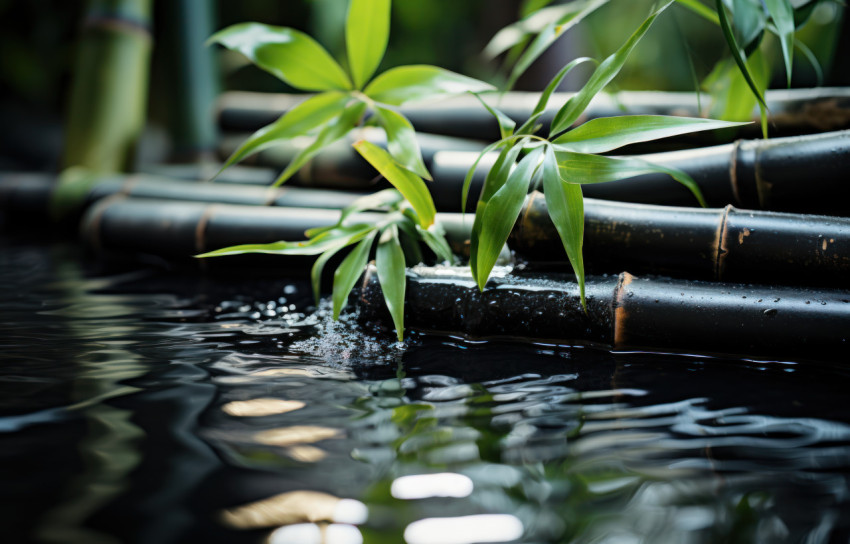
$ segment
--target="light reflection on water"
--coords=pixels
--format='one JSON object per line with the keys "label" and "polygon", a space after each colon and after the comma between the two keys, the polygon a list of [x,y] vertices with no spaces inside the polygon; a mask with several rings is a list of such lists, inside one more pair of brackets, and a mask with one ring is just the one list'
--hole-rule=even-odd
{"label": "light reflection on water", "polygon": [[586,349],[415,337],[404,347],[372,338],[348,322],[330,323],[326,311],[305,313],[310,298],[306,282],[240,282],[174,277],[148,272],[101,276],[87,274],[66,251],[9,246],[0,256],[0,427],[1,522],[11,535],[35,535],[46,541],[115,542],[366,542],[424,542],[442,532],[461,542],[519,540],[528,542],[831,542],[850,537],[847,476],[850,463],[850,412],[845,403],[850,378],[837,367],[723,360],[652,354],[612,354]]}

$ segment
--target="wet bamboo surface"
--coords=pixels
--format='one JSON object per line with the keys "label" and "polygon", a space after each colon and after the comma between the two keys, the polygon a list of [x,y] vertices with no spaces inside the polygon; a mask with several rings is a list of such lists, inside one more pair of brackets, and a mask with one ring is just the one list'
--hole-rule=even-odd
{"label": "wet bamboo surface", "polygon": [[[770,112],[771,136],[789,136],[850,128],[850,88],[817,88],[813,89],[774,90],[767,91],[766,98]],[[471,96],[459,96],[433,103],[402,107],[401,111],[407,116],[418,131],[491,141],[499,138],[498,126],[492,116]],[[621,92],[614,95],[603,94],[596,96],[579,122],[594,118],[628,114],[654,114],[700,117],[697,96],[693,93],[643,92]],[[219,124],[224,131],[247,132],[254,131],[276,119],[303,99],[304,95],[261,93],[232,92],[223,94],[219,102]],[[538,93],[509,92],[502,95],[495,94],[486,99],[519,123],[524,122],[530,115],[539,97]],[[668,141],[664,145],[704,146],[720,143],[714,133],[699,133]],[[541,121],[545,127],[550,124],[558,108],[562,106],[572,94],[555,92]],[[759,138],[761,129],[756,124],[731,133],[740,138]],[[753,111],[753,121],[758,121],[758,111]]]}
{"label": "wet bamboo surface", "polygon": [[[846,287],[850,272],[850,218],[742,210],[729,206],[717,209],[704,209],[628,204],[587,199],[585,203],[585,225],[584,260],[589,271],[608,272],[625,269],[638,273],[662,273],[680,277],[722,281]],[[532,192],[511,235],[509,245],[526,259],[544,265],[548,261],[565,261],[565,253],[556,230],[549,217],[544,195]],[[555,266],[569,270],[568,264]]]}
{"label": "wet bamboo surface", "polygon": [[[846,288],[850,270],[850,219],[736,210],[731,207],[720,209],[695,209],[623,204],[588,200],[585,207],[584,259],[589,272],[600,274],[629,270],[635,273],[656,273],[691,279]],[[142,253],[177,259],[232,245],[304,240],[304,230],[334,223],[340,214],[337,210],[267,207],[144,199],[116,195],[98,203],[87,212],[83,224],[84,237],[91,246],[107,253]],[[508,244],[536,270],[570,272],[561,242],[547,214],[543,197],[537,192],[530,197]],[[468,251],[467,241],[473,216],[437,214],[456,253]],[[289,267],[289,257],[278,257],[267,262],[273,269]],[[358,221],[376,221],[379,215],[366,215]],[[225,261],[237,258],[227,257],[215,261]]]}
{"label": "wet bamboo surface", "polygon": [[[561,344],[593,344],[617,350],[657,350],[773,358],[781,360],[846,360],[850,352],[850,291],[830,289],[823,290],[635,277],[627,272],[605,277],[590,277],[587,284],[587,313],[580,308],[578,285],[566,276],[497,273],[480,292],[467,269],[443,267],[417,267],[408,273],[404,322],[408,328],[479,338],[506,337]],[[370,268],[365,275],[358,301],[362,320],[382,322],[391,326],[374,269]]]}

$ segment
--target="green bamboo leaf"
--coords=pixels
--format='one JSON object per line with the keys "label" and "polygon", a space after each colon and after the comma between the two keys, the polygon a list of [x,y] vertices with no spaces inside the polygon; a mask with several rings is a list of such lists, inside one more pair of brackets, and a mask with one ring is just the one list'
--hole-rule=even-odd
{"label": "green bamboo leaf", "polygon": [[582,251],[584,230],[584,218],[583,197],[580,185],[565,182],[560,175],[560,170],[555,153],[551,146],[547,146],[543,162],[543,180],[544,194],[549,215],[558,232],[579,284],[582,307],[586,309],[585,290],[585,276]]}
{"label": "green bamboo leaf", "polygon": [[654,140],[688,133],[740,126],[749,123],[725,121],[710,119],[652,115],[630,115],[593,119],[563,134],[553,141],[563,150],[584,153],[604,153],[630,144]]}
{"label": "green bamboo leaf", "polygon": [[817,86],[823,86],[824,78],[823,70],[820,63],[810,48],[803,42],[795,38],[795,45],[800,51],[810,64],[815,73]]}
{"label": "green bamboo leaf", "polygon": [[621,47],[613,54],[608,57],[599,65],[583,88],[566,102],[564,106],[560,109],[554,118],[550,132],[551,136],[557,135],[570,127],[584,111],[594,96],[604,88],[619,72],[631,52],[650,27],[659,14],[667,8],[674,0],[670,0],[651,14]]}
{"label": "green bamboo leaf", "polygon": [[468,194],[472,179],[480,161],[486,155],[500,146],[505,144],[505,140],[500,140],[491,144],[490,144],[480,152],[465,176],[462,187],[461,206],[462,213],[465,213],[468,198]]}
{"label": "green bamboo leaf", "polygon": [[541,29],[535,38],[522,54],[513,68],[507,83],[507,89],[511,89],[517,80],[543,52],[547,49],[567,31],[591,13],[609,1],[607,0],[586,0],[567,4],[572,10],[565,15],[551,22]]}
{"label": "green bamboo leaf", "polygon": [[424,181],[418,176],[395,162],[389,154],[379,147],[365,140],[353,143],[354,148],[383,176],[404,196],[416,212],[422,226],[426,228],[434,222],[436,211],[431,195]]}
{"label": "green bamboo leaf", "polygon": [[333,313],[333,319],[337,320],[343,307],[347,301],[349,294],[362,274],[367,263],[371,247],[378,230],[373,229],[371,233],[360,241],[355,247],[345,258],[334,273],[334,282],[332,291]]}
{"label": "green bamboo leaf", "polygon": [[716,0],[717,12],[719,16],[721,28],[734,60],[751,91],[756,98],[759,106],[763,135],[767,139],[767,106],[764,100],[762,93],[754,81],[742,52],[734,36],[724,7],[721,0]]}
{"label": "green bamboo leaf", "polygon": [[[757,100],[750,90],[744,78],[733,59],[729,58],[719,62],[708,76],[704,80],[703,85],[711,94],[712,102],[709,111],[709,117],[733,121],[747,121],[752,119],[754,110],[758,105]],[[757,85],[766,87],[770,75],[769,64],[760,50],[756,50],[747,60],[748,67]]]}
{"label": "green bamboo leaf", "polygon": [[341,114],[326,125],[312,143],[301,151],[292,159],[283,172],[274,183],[274,187],[284,183],[314,156],[327,146],[341,139],[358,124],[366,111],[367,105],[363,102],[357,101],[346,106]]}
{"label": "green bamboo leaf", "polygon": [[561,178],[569,183],[582,184],[589,184],[620,180],[640,175],[652,173],[665,173],[689,189],[695,196],[702,206],[706,205],[698,186],[688,174],[680,170],[652,163],[636,157],[611,157],[598,155],[555,150]]}
{"label": "green bamboo leaf", "polygon": [[404,325],[404,306],[406,282],[405,269],[405,257],[399,241],[398,228],[394,225],[390,225],[382,234],[379,240],[376,255],[376,268],[383,295],[397,332],[397,338],[400,343],[403,339]]}
{"label": "green bamboo leaf", "polygon": [[415,101],[444,95],[461,94],[468,92],[478,92],[494,90],[493,86],[478,80],[461,75],[438,67],[426,65],[411,65],[393,68],[384,72],[378,76],[365,88],[364,93],[377,102],[396,106]]}
{"label": "green bamboo leaf", "polygon": [[281,141],[304,135],[321,126],[343,111],[346,103],[350,98],[348,94],[336,91],[330,91],[312,97],[300,103],[274,122],[260,129],[243,142],[226,161],[218,173],[249,156]]}
{"label": "green bamboo leaf", "polygon": [[424,163],[414,128],[407,118],[396,111],[376,105],[375,112],[378,123],[386,130],[387,140],[387,149],[396,162],[419,176],[428,180],[432,179]]}
{"label": "green bamboo leaf", "polygon": [[545,111],[547,105],[552,94],[560,85],[565,76],[574,68],[582,63],[590,61],[595,62],[594,59],[587,57],[580,57],[572,61],[562,68],[549,83],[541,95],[530,117],[517,131],[518,134],[530,134],[533,132],[534,124],[537,120]]}
{"label": "green bamboo leaf", "polygon": [[328,249],[318,257],[311,268],[311,284],[314,296],[314,302],[316,306],[318,306],[321,298],[321,280],[324,268],[328,261],[340,251],[346,244],[341,244],[337,247]]}
{"label": "green bamboo leaf", "polygon": [[472,234],[473,239],[477,239],[476,262],[476,281],[482,291],[520,213],[532,178],[538,166],[543,149],[539,146],[521,160],[505,182],[476,214],[476,220],[481,213],[480,229]]}
{"label": "green bamboo leaf", "polygon": [[454,262],[454,256],[450,247],[445,237],[445,233],[439,223],[436,223],[425,230],[416,223],[416,229],[421,238],[441,261],[446,261],[450,263]]}
{"label": "green bamboo leaf", "polygon": [[502,139],[510,137],[513,133],[516,123],[516,122],[504,113],[496,108],[491,106],[484,101],[478,93],[470,93],[476,97],[489,113],[495,117],[498,123],[500,132],[500,138]]}
{"label": "green bamboo leaf", "polygon": [[400,243],[404,257],[406,262],[411,263],[420,263],[424,262],[422,251],[419,242],[422,240],[416,228],[418,224],[411,221],[399,221],[393,224],[400,230],[399,237]]}
{"label": "green bamboo leaf", "polygon": [[520,8],[520,16],[523,18],[527,17],[532,14],[549,5],[553,0],[524,0]]}
{"label": "green bamboo leaf", "polygon": [[794,10],[789,0],[765,0],[765,4],[774,22],[780,42],[786,70],[787,84],[790,88],[792,71],[794,38],[795,30]]}
{"label": "green bamboo leaf", "polygon": [[229,49],[240,52],[259,67],[298,89],[310,91],[341,90],[348,90],[352,88],[351,82],[344,71],[322,46],[306,34],[291,28],[273,26],[256,23],[240,23],[215,33],[207,43],[218,43]]}
{"label": "green bamboo leaf", "polygon": [[478,282],[478,248],[480,235],[484,226],[484,216],[488,202],[495,192],[506,184],[515,162],[522,148],[521,143],[516,145],[507,145],[500,153],[497,159],[488,172],[477,203],[475,216],[470,236],[470,254],[469,263],[473,277]]}
{"label": "green bamboo leaf", "polygon": [[344,225],[345,221],[351,216],[360,212],[370,210],[379,210],[388,208],[392,208],[404,201],[404,197],[395,189],[386,189],[357,199],[341,210],[340,218],[336,224],[323,227],[317,227],[312,229],[308,229],[304,234],[309,238],[313,238],[333,229]]}
{"label": "green bamboo leaf", "polygon": [[693,12],[699,15],[705,19],[715,24],[719,24],[719,19],[716,13],[710,8],[702,3],[698,0],[675,0],[681,5],[689,9]]}
{"label": "green bamboo leaf", "polygon": [[544,8],[538,10],[519,21],[503,28],[497,32],[485,47],[483,54],[485,58],[492,59],[511,48],[526,41],[530,35],[539,33],[548,25],[553,22],[564,27],[561,34],[579,22],[591,12],[608,2],[608,0],[581,0]]}
{"label": "green bamboo leaf", "polygon": [[733,16],[732,27],[735,32],[735,37],[747,57],[756,49],[762,38],[767,24],[767,17],[761,0],[727,0],[727,5],[730,1]]}
{"label": "green bamboo leaf", "polygon": [[375,228],[375,224],[361,223],[348,226],[337,226],[309,240],[293,242],[282,241],[265,244],[246,244],[227,247],[195,256],[197,258],[218,257],[254,253],[282,255],[317,255],[341,245],[346,245],[360,240]]}
{"label": "green bamboo leaf", "polygon": [[351,0],[347,16],[346,27],[346,44],[350,71],[356,88],[360,89],[374,73],[383,58],[387,46],[390,27],[391,0]]}

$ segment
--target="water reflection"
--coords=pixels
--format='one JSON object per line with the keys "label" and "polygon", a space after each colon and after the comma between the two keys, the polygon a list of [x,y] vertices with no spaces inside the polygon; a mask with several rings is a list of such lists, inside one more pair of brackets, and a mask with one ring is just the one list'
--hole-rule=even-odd
{"label": "water reflection", "polygon": [[[719,360],[651,354],[613,354],[586,349],[413,336],[404,347],[365,335],[350,318],[332,325],[325,308],[311,312],[307,285],[251,284],[258,291],[247,294],[245,284],[147,275],[114,280],[51,272],[55,287],[44,277],[31,280],[34,296],[22,299],[8,280],[0,292],[0,408],[1,472],[7,487],[0,495],[20,527],[97,542],[372,542],[381,543],[521,541],[526,542],[833,542],[850,538],[850,414],[845,401],[850,379],[847,371],[837,367]],[[16,259],[18,283],[29,273]]]}

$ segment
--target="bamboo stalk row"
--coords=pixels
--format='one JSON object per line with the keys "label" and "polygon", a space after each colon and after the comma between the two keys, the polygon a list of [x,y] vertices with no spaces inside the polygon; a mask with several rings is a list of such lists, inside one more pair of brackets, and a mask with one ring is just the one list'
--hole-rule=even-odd
{"label": "bamboo stalk row", "polygon": [[[730,204],[744,208],[831,215],[850,215],[850,184],[846,184],[846,173],[850,164],[850,130],[813,135],[763,140],[739,140],[733,143],[710,147],[640,155],[642,159],[664,166],[679,169],[689,174],[700,188],[710,206],[720,207]],[[422,134],[420,138],[426,163],[435,179],[429,186],[438,209],[444,211],[460,211],[460,196],[465,176],[477,158],[482,145],[477,142]],[[314,158],[296,177],[294,183],[315,187],[367,190],[386,185],[371,166],[351,148],[350,141],[342,141]],[[689,206],[696,204],[693,194],[666,174],[654,173],[617,181],[582,186],[586,197],[629,202]],[[284,169],[298,149],[291,145],[268,149],[252,158],[252,163]],[[480,162],[471,186],[469,211],[474,210],[475,196],[480,192],[488,168],[496,158],[492,153]],[[380,144],[383,136],[382,131],[366,131],[356,137],[365,136]]]}
{"label": "bamboo stalk row", "polygon": [[[671,350],[691,353],[767,357],[781,359],[846,360],[850,352],[850,292],[843,290],[818,290],[784,287],[644,278],[636,277],[626,272],[606,277],[590,277],[587,284],[587,313],[581,310],[578,286],[565,276],[500,274],[492,278],[484,292],[480,292],[467,269],[417,267],[408,273],[404,322],[407,328],[479,338],[509,337],[563,344],[590,344],[617,350]],[[361,320],[382,322],[391,326],[374,268],[370,268],[364,277],[358,301]]]}
{"label": "bamboo stalk row", "polygon": [[[771,90],[766,93],[772,136],[787,136],[845,129],[850,128],[850,88],[818,88],[814,89]],[[498,127],[492,116],[471,96],[458,96],[438,102],[401,107],[401,111],[409,118],[416,129],[423,132],[483,140],[494,141],[500,137]],[[594,118],[628,114],[654,114],[699,117],[698,97],[693,93],[645,92],[626,91],[613,95],[601,94],[594,98],[580,122]],[[225,131],[248,132],[256,130],[276,119],[303,99],[304,95],[237,92],[224,93],[219,102],[218,124]],[[489,102],[520,123],[528,119],[539,98],[539,93],[510,92],[486,98]],[[677,139],[677,145],[710,145],[718,143],[717,136],[710,133],[699,133]],[[555,92],[541,121],[547,127],[557,111],[572,94]],[[759,138],[759,129],[757,124],[732,133],[741,138]],[[758,121],[758,112],[754,111],[752,121]]]}
{"label": "bamboo stalk row", "polygon": [[[629,270],[635,273],[653,273],[696,279],[750,283],[770,283],[844,288],[850,273],[850,219],[737,210],[731,207],[705,210],[612,203],[588,200],[585,207],[585,263],[590,272],[600,274]],[[302,240],[306,229],[333,224],[339,216],[336,210],[261,207],[193,201],[185,202],[135,198],[117,195],[101,201],[87,212],[83,224],[84,237],[92,246],[106,252],[139,252],[179,258],[232,245]],[[533,268],[570,271],[561,243],[546,213],[544,200],[538,193],[531,195],[508,244]],[[468,238],[473,218],[456,214],[437,214],[452,247],[458,254],[468,250]],[[288,267],[290,261],[285,257],[264,260],[273,268]],[[375,221],[380,217],[367,215],[362,221]]]}

